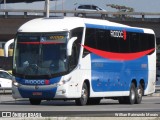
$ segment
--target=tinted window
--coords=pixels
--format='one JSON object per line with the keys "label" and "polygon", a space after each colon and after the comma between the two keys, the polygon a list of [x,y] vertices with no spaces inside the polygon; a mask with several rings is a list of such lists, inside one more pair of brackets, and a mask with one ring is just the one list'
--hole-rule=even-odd
{"label": "tinted window", "polygon": [[90,5],[82,5],[77,8],[81,9],[92,9]]}
{"label": "tinted window", "polygon": [[97,7],[96,6],[92,6],[93,11],[94,10],[97,10]]}
{"label": "tinted window", "polygon": [[[90,47],[105,51],[113,52],[124,53],[129,53],[138,52],[154,48],[155,46],[155,44],[154,35],[150,34],[139,33],[131,32],[126,32],[126,40],[122,35],[121,37],[115,36],[111,36],[111,30],[100,29],[88,28],[86,30],[85,45]],[[85,49],[84,52],[84,56],[88,53],[90,52]]]}
{"label": "tinted window", "polygon": [[85,9],[91,9],[91,6],[89,5],[85,5]]}
{"label": "tinted window", "polygon": [[5,78],[10,79],[11,77],[8,73],[4,72],[0,72],[0,78]]}
{"label": "tinted window", "polygon": [[82,9],[84,8],[84,6],[80,6],[77,8]]}
{"label": "tinted window", "polygon": [[70,70],[74,69],[78,63],[79,56],[81,43],[83,31],[83,28],[76,28],[72,30],[71,29],[70,36],[71,34],[70,38],[75,37],[77,37],[77,39],[73,44],[72,50],[72,54],[69,61],[70,61],[69,66],[70,64]]}

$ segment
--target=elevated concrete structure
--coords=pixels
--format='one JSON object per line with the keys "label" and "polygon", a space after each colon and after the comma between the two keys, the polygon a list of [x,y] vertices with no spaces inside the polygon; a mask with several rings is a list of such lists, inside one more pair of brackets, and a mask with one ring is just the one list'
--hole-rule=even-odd
{"label": "elevated concrete structure", "polygon": [[[13,18],[15,17],[9,18],[2,18],[1,16],[0,21],[0,42],[5,41],[12,39],[15,35],[17,31],[18,28],[24,23],[32,19],[35,19],[32,17],[27,18],[21,17],[22,18],[17,17]],[[160,36],[160,22],[158,18],[158,20],[153,19],[148,21],[149,20],[144,20],[144,21],[136,19],[124,20],[119,19],[119,20],[117,19],[113,19],[113,18],[108,20],[112,21],[128,25],[136,27],[150,28],[154,30],[156,34],[157,39],[159,42]]]}
{"label": "elevated concrete structure", "polygon": [[10,18],[4,19],[6,18],[0,18],[0,41],[5,41],[13,38],[15,35],[17,31],[17,30],[21,25],[29,20],[30,20],[30,18],[26,19],[28,18],[23,19],[25,18]]}

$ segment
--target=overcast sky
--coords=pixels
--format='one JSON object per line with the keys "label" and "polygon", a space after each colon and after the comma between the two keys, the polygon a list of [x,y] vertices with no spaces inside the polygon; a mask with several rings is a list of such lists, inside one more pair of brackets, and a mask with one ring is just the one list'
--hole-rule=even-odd
{"label": "overcast sky", "polygon": [[[71,10],[75,8],[76,7],[75,3],[80,4],[94,4],[107,10],[108,11],[115,11],[115,9],[111,8],[106,6],[106,4],[112,4],[123,5],[125,6],[135,8],[133,9],[137,12],[160,12],[160,0],[60,0],[56,1],[58,2],[52,1],[50,3],[50,9],[55,9],[55,2],[56,4],[56,9],[60,9],[65,8],[63,9]],[[24,3],[8,4],[7,3],[6,8],[11,9],[9,8],[18,9],[44,9],[44,2],[36,2],[32,3]],[[0,7],[1,7],[2,10],[4,7],[3,3]],[[62,7],[62,1],[63,1],[64,5]]]}

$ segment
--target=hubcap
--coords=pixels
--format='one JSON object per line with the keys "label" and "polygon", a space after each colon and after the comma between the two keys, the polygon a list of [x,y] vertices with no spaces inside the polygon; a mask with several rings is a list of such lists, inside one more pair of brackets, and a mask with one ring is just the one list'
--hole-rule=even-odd
{"label": "hubcap", "polygon": [[138,89],[137,92],[139,99],[142,95],[142,90],[140,89]]}
{"label": "hubcap", "polygon": [[82,91],[82,98],[85,103],[87,99],[87,93],[86,89],[83,88]]}
{"label": "hubcap", "polygon": [[134,90],[131,90],[131,99],[134,100],[135,98],[135,94]]}

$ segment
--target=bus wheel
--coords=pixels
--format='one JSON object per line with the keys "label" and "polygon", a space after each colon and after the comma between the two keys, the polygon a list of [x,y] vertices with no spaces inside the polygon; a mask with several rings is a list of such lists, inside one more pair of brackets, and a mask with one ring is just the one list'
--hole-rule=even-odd
{"label": "bus wheel", "polygon": [[82,106],[87,104],[88,96],[88,88],[86,84],[87,83],[83,83],[81,94],[81,96],[78,100],[77,98],[76,101],[75,101],[77,105],[78,105]]}
{"label": "bus wheel", "polygon": [[135,102],[136,104],[140,104],[142,100],[143,93],[143,89],[141,83],[138,88],[136,90],[136,98]]}
{"label": "bus wheel", "polygon": [[29,99],[31,105],[40,105],[41,101],[42,100],[36,99]]}
{"label": "bus wheel", "polygon": [[128,97],[127,98],[127,103],[130,104],[134,104],[136,99],[136,90],[135,85],[136,84],[132,83],[130,89],[130,93]]}

